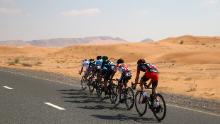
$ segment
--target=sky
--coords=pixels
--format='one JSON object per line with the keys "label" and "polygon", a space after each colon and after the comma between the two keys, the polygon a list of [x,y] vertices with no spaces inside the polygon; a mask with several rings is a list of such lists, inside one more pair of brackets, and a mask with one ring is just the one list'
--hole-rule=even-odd
{"label": "sky", "polygon": [[156,40],[162,39],[167,37],[171,37],[183,35],[197,35],[220,36],[220,0],[0,0],[0,41],[5,40],[33,40],[38,39],[61,38],[88,37],[89,36],[106,36],[119,37],[131,41],[139,41],[148,38]]}

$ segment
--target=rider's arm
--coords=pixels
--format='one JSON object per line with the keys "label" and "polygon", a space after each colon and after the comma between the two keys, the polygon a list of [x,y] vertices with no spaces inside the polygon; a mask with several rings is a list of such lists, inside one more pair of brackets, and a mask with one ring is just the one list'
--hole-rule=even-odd
{"label": "rider's arm", "polygon": [[79,72],[80,76],[83,70],[83,66],[82,66],[80,71]]}
{"label": "rider's arm", "polygon": [[135,79],[135,84],[137,84],[139,80],[140,70],[137,66],[136,78]]}
{"label": "rider's arm", "polygon": [[82,65],[80,66],[82,66],[79,72],[80,76],[81,75],[83,71],[84,63],[82,63]]}

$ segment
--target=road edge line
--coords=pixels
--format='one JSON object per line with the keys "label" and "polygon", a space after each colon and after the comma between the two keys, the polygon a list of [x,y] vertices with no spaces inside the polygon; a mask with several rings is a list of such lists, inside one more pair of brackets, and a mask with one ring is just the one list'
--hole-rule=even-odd
{"label": "road edge line", "polygon": [[167,104],[167,106],[173,107],[186,110],[191,111],[192,111],[196,112],[210,115],[220,117],[220,114],[217,114],[213,113],[200,110],[190,108],[186,107],[184,107],[172,104]]}

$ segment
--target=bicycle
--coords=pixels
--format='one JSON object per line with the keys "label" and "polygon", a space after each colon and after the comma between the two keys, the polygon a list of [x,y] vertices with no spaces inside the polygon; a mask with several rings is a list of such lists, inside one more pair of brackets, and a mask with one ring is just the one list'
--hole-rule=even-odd
{"label": "bicycle", "polygon": [[116,86],[114,91],[117,93],[116,96],[116,100],[119,100],[116,102],[115,100],[115,107],[121,103],[125,103],[127,110],[131,110],[133,108],[134,104],[134,93],[131,87],[128,87],[126,86],[129,80],[130,79],[125,79],[127,80],[122,80],[122,81],[121,83],[118,79],[117,82],[118,85]]}
{"label": "bicycle", "polygon": [[[150,94],[145,91],[146,92],[142,91],[137,91],[135,95],[135,106],[137,113],[138,111],[139,116],[143,116],[146,112],[148,107],[153,113],[153,114],[158,121],[162,121],[165,118],[166,114],[166,105],[165,101],[163,97],[160,93],[155,93],[157,94],[153,97],[152,98],[152,93]],[[147,88],[146,83],[144,83],[144,85],[145,89],[149,89],[152,90],[152,88]],[[140,107],[142,106],[143,108]],[[150,95],[147,95],[148,94]]]}
{"label": "bicycle", "polygon": [[111,79],[108,81],[107,90],[107,91],[104,90],[103,81],[102,83],[98,83],[96,91],[99,99],[100,97],[102,101],[103,100],[108,98],[109,99],[110,99],[111,104],[114,104],[117,98],[116,96],[117,96],[115,91],[114,90],[116,86],[116,84],[115,84],[111,81],[115,79]]}
{"label": "bicycle", "polygon": [[82,76],[81,81],[81,89],[84,90],[88,87],[87,86],[86,80],[87,82],[86,76]]}
{"label": "bicycle", "polygon": [[97,91],[97,89],[100,88],[98,87],[102,85],[100,85],[101,83],[100,79],[101,80],[102,80],[102,76],[100,71],[98,67],[96,67],[96,68],[93,73],[93,74],[89,79],[88,84],[90,93],[91,95],[96,88],[96,93]]}
{"label": "bicycle", "polygon": [[92,70],[86,70],[90,72],[84,72],[84,74],[81,79],[80,82],[81,80],[81,89],[83,90],[87,89],[87,88],[89,81],[90,77],[94,74],[92,74]]}

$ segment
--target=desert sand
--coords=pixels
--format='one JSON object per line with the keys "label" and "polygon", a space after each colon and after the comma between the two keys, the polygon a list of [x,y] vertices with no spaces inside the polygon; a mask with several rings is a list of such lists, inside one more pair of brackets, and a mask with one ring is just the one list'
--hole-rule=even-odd
{"label": "desert sand", "polygon": [[160,72],[158,91],[168,92],[170,93],[186,95],[194,97],[213,99],[220,100],[220,37],[208,37],[183,36],[179,37],[174,37],[155,42],[131,43],[111,45],[83,45],[71,46],[64,48],[44,48],[28,46],[24,47],[18,47],[0,46],[0,66],[16,68],[21,68],[39,70],[60,73],[70,76],[79,78],[78,71],[79,71],[82,59],[87,58],[94,58],[98,55],[107,55],[113,60],[120,58],[124,58],[132,70],[133,74],[133,82],[136,71],[136,61],[140,58],[145,58],[148,62],[153,63],[157,66]]}

